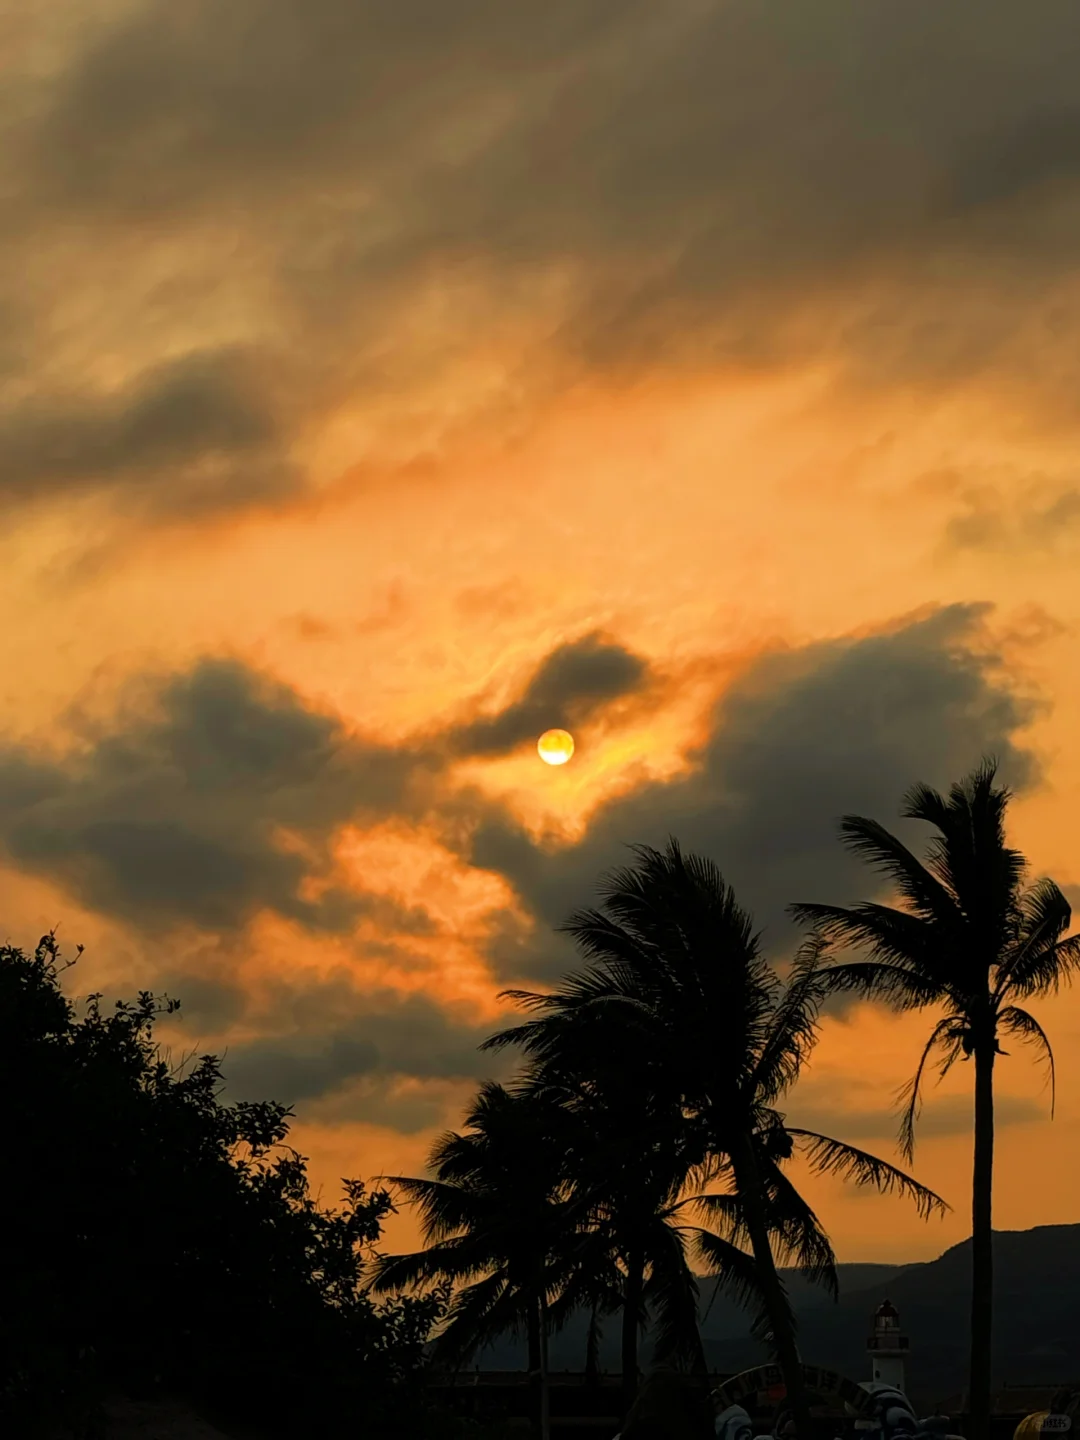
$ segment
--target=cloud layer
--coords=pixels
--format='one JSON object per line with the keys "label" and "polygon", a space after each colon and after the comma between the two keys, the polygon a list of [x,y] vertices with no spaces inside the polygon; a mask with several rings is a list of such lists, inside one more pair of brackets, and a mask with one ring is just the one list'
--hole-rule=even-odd
{"label": "cloud layer", "polygon": [[[231,661],[207,661],[163,684],[141,708],[63,759],[10,749],[0,764],[0,825],[12,861],[55,880],[88,906],[152,934],[182,926],[211,933],[238,931],[268,911],[315,934],[351,935],[362,920],[376,920],[386,932],[439,939],[440,930],[425,908],[366,892],[362,873],[343,876],[331,860],[337,833],[394,815],[438,830],[471,867],[496,873],[511,885],[523,910],[494,915],[489,957],[497,979],[554,979],[573,959],[555,930],[575,907],[592,899],[600,873],[626,861],[630,843],[661,844],[674,833],[686,848],[714,857],[777,948],[787,943],[784,907],[796,899],[847,900],[872,884],[835,841],[835,820],[849,810],[892,820],[903,791],[918,778],[943,786],[992,752],[1012,782],[1022,787],[1034,778],[1033,761],[1017,737],[1034,712],[994,671],[994,656],[979,645],[983,606],[953,606],[899,622],[888,630],[763,656],[725,690],[690,769],[675,779],[646,783],[594,813],[581,840],[555,848],[534,839],[504,804],[454,784],[457,755],[495,755],[534,735],[546,719],[582,718],[625,694],[647,690],[649,666],[616,643],[592,634],[554,649],[502,711],[398,748],[361,740],[287,689]],[[295,993],[263,1015],[269,1034],[237,1051],[232,1078],[250,1087],[279,1077],[290,1097],[304,1101],[368,1073],[453,1077],[479,1069],[475,1048],[484,1026],[448,1017],[430,997],[389,1003],[340,983],[332,993],[315,980],[305,1003],[319,1007],[320,1026],[299,1025]],[[223,1017],[243,1013],[223,974],[202,1009]]]}
{"label": "cloud layer", "polygon": [[[489,422],[583,373],[643,374],[658,365],[776,367],[825,359],[857,384],[943,386],[998,372],[1029,388],[1027,404],[1064,426],[1074,422],[1066,336],[1077,313],[1072,261],[1080,220],[1080,122],[1073,95],[1080,22],[1071,0],[916,0],[898,9],[837,0],[774,8],[749,0],[675,0],[664,8],[605,0],[466,0],[449,10],[431,0],[236,0],[225,22],[217,5],[148,0],[72,27],[44,67],[32,40],[13,56],[6,184],[11,199],[7,294],[9,396],[0,398],[0,498],[14,503],[96,486],[159,518],[303,496],[314,476],[302,458],[310,430],[345,405],[367,414],[369,435],[410,415],[416,454],[443,443],[474,412]],[[502,349],[503,374],[466,397],[454,378],[482,336]],[[455,397],[431,400],[419,425],[418,395],[451,387]],[[364,463],[368,441],[339,462]],[[111,381],[87,378],[107,360]]]}
{"label": "cloud layer", "polygon": [[0,430],[0,502],[32,499],[46,492],[58,497],[100,487],[115,491],[126,509],[162,516],[177,512],[189,516],[221,505],[280,498],[296,483],[277,449],[278,424],[263,389],[241,355],[195,352],[142,373],[120,394],[47,397],[8,410]]}
{"label": "cloud layer", "polygon": [[[427,997],[369,993],[360,998],[347,982],[321,986],[297,987],[279,996],[276,1016],[279,1028],[258,1039],[230,1047],[224,1061],[229,1093],[239,1099],[274,1098],[286,1104],[309,1108],[314,1101],[330,1101],[336,1119],[361,1119],[371,1123],[388,1123],[407,1130],[418,1129],[438,1121],[444,1101],[437,1087],[433,1096],[423,1090],[432,1082],[474,1082],[500,1065],[477,1050],[494,1027],[454,1016]],[[412,1082],[412,1094],[401,1100],[401,1082]]]}
{"label": "cloud layer", "polygon": [[349,926],[363,910],[364,899],[331,887],[316,900],[302,897],[301,882],[329,870],[328,842],[338,825],[390,809],[402,801],[413,757],[350,737],[335,718],[309,708],[294,692],[232,661],[206,660],[166,683],[145,712],[58,760],[14,748],[0,755],[0,815],[6,848],[14,862],[58,879],[89,906],[152,929],[187,923],[210,930],[239,927],[265,907],[315,928]]}

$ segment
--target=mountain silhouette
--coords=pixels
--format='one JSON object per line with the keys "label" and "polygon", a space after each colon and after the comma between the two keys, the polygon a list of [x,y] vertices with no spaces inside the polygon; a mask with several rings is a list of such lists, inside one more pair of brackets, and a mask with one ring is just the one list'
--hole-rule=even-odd
{"label": "mountain silhouette", "polygon": [[[969,1239],[949,1249],[934,1261],[902,1265],[860,1263],[839,1265],[840,1299],[835,1302],[790,1270],[784,1273],[799,1319],[799,1344],[805,1362],[834,1368],[858,1380],[870,1378],[865,1344],[873,1312],[888,1297],[899,1311],[902,1329],[911,1342],[906,1386],[918,1409],[960,1396],[966,1382],[972,1244]],[[1080,1379],[1080,1224],[995,1232],[995,1386],[1051,1386]],[[703,1344],[710,1370],[732,1373],[753,1366],[766,1358],[762,1346],[749,1337],[746,1314],[709,1279],[701,1280]],[[586,1348],[587,1316],[578,1314],[549,1344],[552,1370],[582,1370]],[[508,1336],[476,1357],[474,1363],[484,1370],[525,1369],[523,1345]],[[618,1371],[618,1323],[614,1318],[605,1327],[599,1355],[602,1370]],[[641,1352],[646,1359],[650,1352],[648,1332]]]}

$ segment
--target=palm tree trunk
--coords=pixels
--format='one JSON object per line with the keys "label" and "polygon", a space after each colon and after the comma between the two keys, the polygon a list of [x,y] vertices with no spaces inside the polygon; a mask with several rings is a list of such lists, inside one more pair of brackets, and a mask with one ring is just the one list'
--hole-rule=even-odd
{"label": "palm tree trunk", "polygon": [[600,1375],[599,1364],[599,1350],[600,1336],[599,1317],[595,1305],[591,1311],[587,1338],[585,1364],[585,1383],[589,1386],[595,1386],[599,1384]]}
{"label": "palm tree trunk", "polygon": [[708,1377],[708,1367],[699,1325],[696,1330],[695,1343],[691,1373],[697,1377]]}
{"label": "palm tree trunk", "polygon": [[623,1302],[621,1348],[622,1399],[621,1408],[622,1418],[624,1422],[636,1397],[638,1385],[638,1342],[640,1310],[644,1284],[644,1254],[637,1248],[631,1248],[625,1258],[627,1273]]}
{"label": "palm tree trunk", "polygon": [[766,1201],[758,1168],[751,1145],[747,1143],[738,1153],[731,1156],[737,1192],[743,1205],[750,1242],[758,1272],[763,1302],[772,1331],[774,1354],[783,1376],[787,1401],[795,1422],[798,1440],[812,1440],[813,1425],[795,1333],[785,1290],[774,1259],[766,1222]]}
{"label": "palm tree trunk", "polygon": [[539,1297],[530,1300],[527,1313],[528,1378],[531,1402],[530,1406],[533,1430],[538,1440],[542,1440],[543,1418],[544,1360],[542,1342],[542,1323]]}
{"label": "palm tree trunk", "polygon": [[539,1326],[540,1380],[540,1440],[550,1440],[550,1384],[548,1360],[548,1321],[545,1289],[541,1288],[538,1302]]}
{"label": "palm tree trunk", "polygon": [[974,1157],[973,1168],[972,1227],[971,1345],[968,1396],[968,1434],[972,1440],[989,1440],[992,1372],[992,1315],[993,1293],[992,1214],[994,1127],[993,1075],[995,1043],[992,1039],[975,1047]]}

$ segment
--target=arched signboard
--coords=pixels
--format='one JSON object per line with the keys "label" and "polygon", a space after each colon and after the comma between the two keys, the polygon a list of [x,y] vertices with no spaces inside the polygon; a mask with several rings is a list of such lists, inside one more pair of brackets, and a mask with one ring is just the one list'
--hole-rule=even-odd
{"label": "arched signboard", "polygon": [[[768,1403],[777,1403],[785,1398],[786,1390],[780,1366],[766,1365],[749,1370],[731,1378],[712,1392],[717,1409],[722,1410],[732,1405],[743,1404],[749,1398],[759,1398]],[[823,1398],[840,1400],[851,1407],[857,1415],[871,1415],[875,1405],[875,1397],[860,1385],[830,1370],[804,1364],[801,1368],[804,1384],[808,1391]]]}

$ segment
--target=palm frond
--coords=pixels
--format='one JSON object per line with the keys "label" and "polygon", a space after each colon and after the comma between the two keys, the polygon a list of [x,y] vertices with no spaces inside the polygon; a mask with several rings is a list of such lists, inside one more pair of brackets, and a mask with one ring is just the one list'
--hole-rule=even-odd
{"label": "palm frond", "polygon": [[506,1028],[491,1035],[482,1042],[478,1048],[481,1052],[496,1051],[512,1047],[519,1048],[529,1053],[534,1034],[543,1022],[534,1020]]}
{"label": "palm frond", "polygon": [[[945,975],[933,923],[917,915],[873,902],[863,902],[850,907],[805,903],[789,906],[789,911],[800,923],[810,925],[824,941],[864,950],[871,958],[867,963],[880,963],[883,968],[882,979],[890,983],[881,990],[885,998],[915,1005],[931,1002],[920,997],[939,993]],[[827,969],[841,972],[849,968],[850,962],[843,962]]]}
{"label": "palm frond", "polygon": [[676,1227],[660,1222],[650,1228],[648,1251],[649,1275],[645,1288],[645,1300],[653,1315],[655,1358],[660,1363],[673,1359],[699,1364],[703,1359],[698,1317],[698,1284],[687,1260],[683,1233]]}
{"label": "palm frond", "polygon": [[492,1274],[457,1292],[451,1300],[448,1316],[433,1345],[434,1356],[443,1363],[462,1363],[485,1346],[507,1333],[519,1333],[524,1329],[526,1301],[522,1294],[507,1286],[500,1275]]}
{"label": "palm frond", "polygon": [[612,913],[591,909],[575,912],[559,931],[571,937],[591,967],[603,966],[606,971],[620,966],[622,977],[629,982],[644,969],[648,970],[655,959],[652,949],[619,911],[627,911],[630,907],[624,903],[620,905],[614,898],[608,899],[606,906]]}
{"label": "palm frond", "polygon": [[603,917],[593,911],[577,917],[571,928],[590,959],[598,945],[610,953],[612,933],[621,934],[619,957],[625,964],[629,990],[651,1004],[663,997],[680,1004],[686,1025],[723,999],[745,1025],[747,1002],[768,1001],[777,979],[761,955],[750,917],[739,906],[732,891],[712,862],[697,856],[684,856],[675,840],[663,852],[636,846],[637,866],[617,872],[603,889]]}
{"label": "palm frond", "polygon": [[999,1027],[1009,1033],[1017,1036],[1024,1043],[1031,1043],[1043,1054],[1048,1066],[1048,1079],[1051,1095],[1050,1115],[1054,1116],[1056,1100],[1056,1079],[1054,1055],[1048,1038],[1037,1020],[1024,1009],[1010,1005],[999,1014],[998,1021]]}
{"label": "palm frond", "polygon": [[381,1294],[432,1287],[448,1279],[457,1284],[489,1271],[493,1263],[493,1256],[472,1237],[460,1237],[413,1253],[378,1257],[374,1263],[374,1273],[370,1286],[372,1293]]}
{"label": "palm frond", "polygon": [[923,784],[909,792],[902,812],[906,817],[928,821],[939,831],[928,847],[927,867],[955,898],[968,926],[978,933],[983,945],[996,950],[1005,943],[1014,922],[1019,889],[1027,864],[1022,854],[1006,845],[1005,816],[1010,796],[1007,788],[996,785],[997,763],[988,758],[968,776],[951,786],[947,798]]}
{"label": "palm frond", "polygon": [[835,1174],[860,1186],[871,1186],[882,1194],[897,1193],[913,1200],[921,1218],[928,1219],[934,1214],[944,1215],[950,1208],[942,1198],[888,1162],[840,1141],[806,1130],[790,1128],[789,1133],[801,1143],[812,1167],[818,1173]]}
{"label": "palm frond", "polygon": [[578,1255],[576,1264],[560,1275],[554,1275],[554,1293],[548,1307],[549,1320],[553,1331],[561,1331],[572,1317],[580,1311],[586,1309],[598,1317],[617,1313],[621,1307],[623,1278],[611,1255],[610,1247],[598,1242],[588,1255]]}
{"label": "palm frond", "polygon": [[769,1016],[765,1040],[752,1073],[751,1084],[755,1093],[766,1103],[775,1101],[794,1083],[817,1038],[819,1013],[823,996],[823,976],[827,973],[821,964],[828,944],[822,935],[814,934],[800,946],[793,961],[783,994]]}
{"label": "palm frond", "polygon": [[476,1224],[480,1208],[477,1195],[471,1190],[435,1179],[419,1177],[387,1176],[386,1181],[409,1203],[416,1205],[421,1217],[422,1233],[426,1242],[441,1242]]}
{"label": "palm frond", "polygon": [[920,820],[941,830],[949,823],[950,813],[948,800],[939,791],[924,783],[917,783],[909,788],[902,799],[900,813],[903,818]]}
{"label": "palm frond", "polygon": [[995,980],[995,995],[1000,999],[1010,996],[1025,998],[1038,994],[1055,993],[1080,970],[1080,936],[1061,938],[1071,925],[1072,913],[1069,902],[1058,886],[1048,879],[1041,879],[1027,889],[1019,901],[1020,917],[1019,934],[998,965]]}
{"label": "palm frond", "polygon": [[899,1097],[903,1106],[899,1136],[899,1145],[902,1154],[909,1164],[913,1161],[915,1146],[915,1126],[921,1112],[922,1104],[921,1086],[925,1069],[935,1049],[946,1039],[950,1041],[942,1074],[951,1062],[950,1056],[955,1058],[960,1042],[957,1017],[951,1014],[938,1021],[924,1047],[914,1076],[902,1089]]}
{"label": "palm frond", "polygon": [[998,991],[998,998],[1002,998],[1007,994],[1026,999],[1036,995],[1056,994],[1064,983],[1069,983],[1080,971],[1080,935],[1073,935],[1039,951],[1029,952],[1022,963],[1010,969],[1006,984]]}
{"label": "palm frond", "polygon": [[732,1246],[749,1248],[750,1244],[750,1234],[745,1222],[745,1212],[738,1196],[732,1193],[706,1193],[686,1197],[681,1205],[694,1210],[702,1221],[704,1227],[717,1234]]}
{"label": "palm frond", "polygon": [[777,1164],[771,1163],[765,1166],[763,1175],[769,1194],[769,1209],[767,1219],[770,1231],[777,1236],[776,1255],[781,1264],[794,1264],[809,1283],[821,1286],[835,1300],[839,1293],[835,1253],[817,1215]]}
{"label": "palm frond", "polygon": [[888,879],[913,913],[923,919],[932,921],[944,932],[957,933],[962,921],[954,896],[900,840],[876,821],[863,817],[850,815],[844,817],[839,827],[842,839],[847,849],[866,862]]}
{"label": "palm frond", "polygon": [[940,1001],[946,988],[937,980],[901,963],[867,960],[835,963],[823,968],[821,980],[824,988],[831,994],[848,994],[862,999],[877,1000],[900,1012],[921,1008]]}
{"label": "palm frond", "polygon": [[751,1254],[704,1227],[689,1230],[694,1257],[703,1273],[717,1280],[720,1289],[752,1314],[752,1332],[756,1338],[767,1340],[772,1337],[762,1295],[758,1268]]}
{"label": "palm frond", "polygon": [[[773,1320],[762,1296],[757,1268],[752,1257],[741,1252],[731,1253],[736,1247],[729,1247],[718,1237],[701,1231],[696,1238],[696,1247],[700,1263],[710,1268],[725,1292],[731,1294],[752,1315],[750,1333],[753,1338],[772,1347],[776,1342]],[[780,1294],[783,1315],[789,1329],[794,1329],[796,1325],[795,1313],[786,1287],[781,1279]]]}

